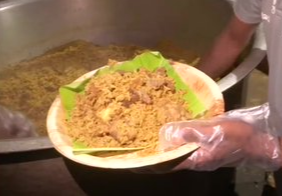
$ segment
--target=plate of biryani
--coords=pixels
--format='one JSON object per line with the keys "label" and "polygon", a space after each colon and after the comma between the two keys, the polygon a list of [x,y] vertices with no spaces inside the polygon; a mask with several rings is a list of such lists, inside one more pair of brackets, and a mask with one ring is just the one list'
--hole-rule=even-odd
{"label": "plate of biryani", "polygon": [[207,118],[224,113],[224,103],[222,94],[214,81],[202,72],[191,66],[166,59],[158,52],[146,51],[133,59],[123,62],[112,62],[108,65],[92,71],[82,76],[70,84],[66,84],[59,89],[59,94],[49,109],[47,120],[47,127],[48,135],[56,150],[66,157],[76,162],[89,166],[105,168],[134,168],[148,166],[170,161],[186,155],[198,149],[198,145],[194,143],[188,143],[175,149],[163,150],[159,148],[159,130],[165,124],[171,122]]}

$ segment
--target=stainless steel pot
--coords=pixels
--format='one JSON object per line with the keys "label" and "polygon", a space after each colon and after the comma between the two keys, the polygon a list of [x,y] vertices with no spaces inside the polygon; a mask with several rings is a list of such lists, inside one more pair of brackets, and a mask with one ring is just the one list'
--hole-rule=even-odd
{"label": "stainless steel pot", "polygon": [[[231,4],[225,0],[176,0],[172,1],[164,0],[144,0],[140,1],[124,0],[115,1],[111,0],[7,0],[0,3],[0,66],[4,66],[37,56],[52,48],[77,39],[83,39],[87,41],[91,41],[96,44],[104,45],[112,43],[128,43],[146,46],[154,45],[159,41],[163,39],[169,39],[184,47],[195,51],[203,55],[211,45],[214,39],[226,24],[232,13]],[[230,73],[221,79],[218,83],[222,91],[228,90],[247,76],[261,61],[265,55],[265,45],[264,38],[259,28],[253,45],[249,54],[239,66]],[[41,137],[39,138],[34,138],[7,140],[0,141],[0,153],[23,152],[54,148],[47,137]]]}

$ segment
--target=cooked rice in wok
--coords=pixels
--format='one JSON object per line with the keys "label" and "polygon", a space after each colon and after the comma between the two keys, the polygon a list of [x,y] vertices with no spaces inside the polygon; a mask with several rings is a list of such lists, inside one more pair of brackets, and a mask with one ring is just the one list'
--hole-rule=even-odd
{"label": "cooked rice in wok", "polygon": [[72,139],[90,147],[142,147],[158,143],[158,133],[161,126],[168,122],[180,120],[185,120],[190,119],[190,113],[186,110],[187,106],[183,99],[183,92],[176,91],[173,79],[167,76],[165,69],[161,68],[154,72],[150,72],[143,70],[136,72],[117,72],[112,74],[108,74],[92,78],[86,86],[85,93],[77,96],[76,105],[73,111],[70,119],[67,123],[68,127],[68,133]]}

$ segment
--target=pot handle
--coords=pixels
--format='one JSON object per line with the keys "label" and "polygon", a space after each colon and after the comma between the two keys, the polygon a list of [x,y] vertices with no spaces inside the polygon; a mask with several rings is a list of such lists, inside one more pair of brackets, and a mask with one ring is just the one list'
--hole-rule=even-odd
{"label": "pot handle", "polygon": [[222,93],[223,92],[227,90],[239,82],[250,74],[260,63],[264,58],[266,55],[266,51],[261,49],[255,48],[253,48],[250,53],[243,62],[230,73],[225,76],[217,82]]}

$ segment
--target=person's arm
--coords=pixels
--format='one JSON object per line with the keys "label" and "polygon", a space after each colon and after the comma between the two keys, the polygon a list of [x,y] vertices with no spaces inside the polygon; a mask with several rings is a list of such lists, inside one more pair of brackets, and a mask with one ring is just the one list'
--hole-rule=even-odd
{"label": "person's arm", "polygon": [[[282,153],[280,141],[277,132],[282,130],[281,126],[277,126],[269,121],[270,115],[277,106],[271,107],[267,103],[260,106],[229,111],[219,116],[210,119],[175,122],[171,122],[164,125],[160,130],[159,136],[160,140],[160,150],[168,150],[191,142],[199,144],[199,149],[187,156],[185,160],[178,161],[171,164],[146,168],[145,172],[142,169],[141,173],[158,173],[169,172],[184,169],[207,171],[214,170],[221,167],[254,166],[270,170],[276,170],[282,166]],[[246,45],[253,34],[256,26],[261,22],[261,12],[262,4],[261,0],[236,0],[234,4],[234,16],[228,25],[216,41],[208,54],[201,61],[199,68],[213,78],[216,78],[231,67],[235,60]],[[276,89],[279,89],[281,84],[276,83]]]}
{"label": "person's arm", "polygon": [[201,59],[197,68],[204,72],[212,78],[215,79],[221,76],[225,72],[231,68],[231,67],[250,40],[258,24],[249,24],[244,22],[239,19],[234,15],[227,26],[216,40],[209,52]]}

